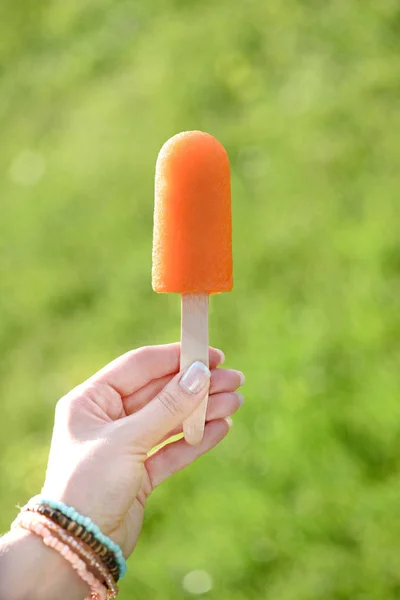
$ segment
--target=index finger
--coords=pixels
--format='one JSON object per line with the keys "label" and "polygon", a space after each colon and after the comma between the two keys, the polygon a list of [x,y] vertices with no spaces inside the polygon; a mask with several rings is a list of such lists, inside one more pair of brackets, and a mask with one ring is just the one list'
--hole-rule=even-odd
{"label": "index finger", "polygon": [[[88,379],[88,383],[99,383],[108,384],[119,393],[122,398],[132,394],[155,379],[174,374],[179,371],[180,355],[180,343],[163,345],[142,347],[128,352],[110,363]],[[213,368],[222,363],[224,359],[222,351],[209,347],[209,367]]]}

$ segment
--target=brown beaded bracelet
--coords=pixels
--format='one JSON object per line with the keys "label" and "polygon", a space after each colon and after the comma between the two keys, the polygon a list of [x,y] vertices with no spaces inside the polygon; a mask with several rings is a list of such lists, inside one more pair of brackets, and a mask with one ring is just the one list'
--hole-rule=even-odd
{"label": "brown beaded bracelet", "polygon": [[115,559],[114,554],[95,538],[93,534],[58,510],[44,504],[37,504],[24,507],[23,511],[29,511],[38,513],[50,519],[74,536],[89,546],[99,557],[110,572],[115,582],[119,580],[119,569]]}
{"label": "brown beaded bracelet", "polygon": [[[21,527],[43,537],[43,542],[61,553],[64,557],[89,585],[91,581],[92,594],[85,600],[97,598],[97,599],[110,600],[117,597],[118,593],[118,587],[113,578],[98,556],[80,540],[76,538],[50,519],[38,513],[24,511],[24,513],[20,513],[12,525],[12,528]],[[103,594],[103,590],[92,580],[92,574],[99,585],[104,586],[107,590],[106,595]],[[87,571],[77,568],[79,564],[79,559],[86,565]]]}

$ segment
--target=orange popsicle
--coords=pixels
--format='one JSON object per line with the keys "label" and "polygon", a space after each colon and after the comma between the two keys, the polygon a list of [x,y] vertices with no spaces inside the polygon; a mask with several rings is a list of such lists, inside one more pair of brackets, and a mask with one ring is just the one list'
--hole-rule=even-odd
{"label": "orange popsicle", "polygon": [[[231,203],[229,159],[223,146],[211,135],[198,131],[189,131],[177,134],[165,143],[159,154],[156,167],[152,282],[155,292],[182,293],[181,352],[181,370],[198,360],[208,365],[208,294],[230,291],[233,285],[232,276]],[[191,444],[198,444],[203,436],[208,397],[208,392],[204,400],[183,424],[185,439]]]}
{"label": "orange popsicle", "polygon": [[159,153],[156,167],[153,257],[153,288],[156,292],[195,293],[206,293],[211,294],[232,290],[231,209],[230,172],[228,156],[223,146],[211,135],[198,131],[190,131],[177,134],[166,142]]}

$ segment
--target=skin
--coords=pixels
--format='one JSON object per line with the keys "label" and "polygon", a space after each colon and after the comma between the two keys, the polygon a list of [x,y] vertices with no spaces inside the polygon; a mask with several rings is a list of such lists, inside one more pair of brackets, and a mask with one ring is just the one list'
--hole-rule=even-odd
{"label": "skin", "polygon": [[[46,478],[42,493],[46,496],[73,506],[82,514],[90,516],[103,532],[120,545],[126,558],[132,553],[141,530],[146,503],[153,490],[167,478],[188,465],[219,443],[228,433],[231,423],[229,417],[243,404],[243,397],[236,391],[245,379],[239,371],[217,368],[223,361],[223,352],[210,348],[209,356],[211,377],[199,393],[190,393],[180,382],[185,374],[179,373],[179,344],[141,348],[127,353],[114,361],[68,394],[58,402]],[[17,600],[57,600],[62,588],[64,600],[83,600],[89,591],[71,568],[57,553],[45,547],[40,539],[24,530],[15,529],[0,540],[0,599]],[[183,438],[163,446],[155,451],[151,450],[171,436],[182,432],[182,423],[201,401],[209,385],[210,394],[204,438],[198,446],[189,446]]]}

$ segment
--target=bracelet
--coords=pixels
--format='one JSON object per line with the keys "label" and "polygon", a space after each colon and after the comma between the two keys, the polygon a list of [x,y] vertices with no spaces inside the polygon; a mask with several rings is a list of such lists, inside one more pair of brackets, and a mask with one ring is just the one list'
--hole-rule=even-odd
{"label": "bracelet", "polygon": [[121,549],[119,545],[102,533],[100,529],[89,517],[81,515],[72,507],[67,505],[62,502],[51,500],[41,496],[36,496],[29,501],[25,508],[29,509],[31,505],[46,505],[55,510],[59,510],[62,514],[83,527],[87,531],[91,533],[97,541],[104,545],[114,556],[119,569],[119,578],[123,578],[127,570],[126,562]]}
{"label": "bracelet", "polygon": [[63,543],[42,523],[36,522],[26,515],[20,515],[14,523],[14,527],[19,526],[43,538],[43,543],[48,547],[53,548],[67,560],[85,583],[89,586],[90,594],[85,600],[106,600],[112,597],[108,595],[106,589],[87,568],[85,563],[78,555],[73,552],[69,546]]}
{"label": "bracelet", "polygon": [[101,561],[109,571],[113,577],[114,581],[118,581],[119,577],[119,568],[116,562],[114,554],[107,549],[104,545],[98,541],[91,532],[89,532],[82,526],[65,515],[59,510],[50,508],[48,505],[42,504],[29,504],[22,509],[22,513],[27,511],[43,515],[67,532],[73,534],[73,537],[78,539],[85,543],[92,551],[98,555]]}
{"label": "bracelet", "polygon": [[[60,540],[68,545],[78,556],[84,560],[87,566],[96,571],[98,581],[103,582],[111,593],[106,598],[116,598],[119,590],[111,574],[101,561],[97,559],[96,554],[85,547],[84,543],[74,538],[74,536],[65,532],[63,528],[56,524],[48,518],[42,515],[34,513],[31,517],[33,517],[33,522],[43,523],[50,532],[54,533]],[[20,517],[23,518],[28,517],[28,515],[21,513]],[[16,525],[19,525],[19,516],[16,521]]]}

